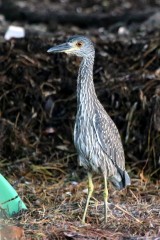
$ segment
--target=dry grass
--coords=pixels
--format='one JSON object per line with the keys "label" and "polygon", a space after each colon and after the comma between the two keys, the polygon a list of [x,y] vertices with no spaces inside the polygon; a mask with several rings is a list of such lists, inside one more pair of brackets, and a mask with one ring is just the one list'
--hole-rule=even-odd
{"label": "dry grass", "polygon": [[[28,207],[28,212],[24,213],[21,217],[16,217],[15,220],[1,220],[1,224],[22,226],[24,230],[26,239],[112,239],[152,239],[159,236],[160,226],[159,218],[160,208],[159,182],[154,184],[150,182],[146,183],[139,179],[132,178],[132,186],[127,189],[120,192],[116,191],[110,186],[109,191],[109,202],[108,221],[107,225],[104,225],[103,220],[103,184],[100,177],[94,176],[95,191],[89,207],[85,226],[81,225],[81,219],[87,194],[86,193],[87,181],[82,180],[77,176],[76,181],[74,181],[73,174],[70,174],[64,166],[59,164],[53,164],[47,167],[50,174],[46,174],[46,167],[30,166],[30,170],[26,171],[25,176],[18,184],[16,187]],[[58,171],[58,177],[54,177]]]}
{"label": "dry grass", "polygon": [[[88,239],[129,240],[160,240],[160,201],[159,158],[160,134],[153,120],[156,113],[155,105],[159,100],[159,96],[155,94],[160,81],[159,68],[159,51],[160,35],[156,32],[151,35],[144,34],[136,36],[131,34],[127,37],[121,38],[115,34],[109,34],[100,30],[87,30],[60,26],[54,34],[54,39],[47,39],[42,36],[38,38],[28,38],[20,40],[2,41],[0,47],[1,59],[0,72],[0,171],[14,186],[28,207],[28,212],[11,219],[0,220],[1,226],[15,225],[24,228],[25,239],[29,240],[72,239],[84,240]],[[80,224],[86,198],[87,179],[83,170],[77,167],[77,155],[73,146],[72,134],[76,111],[76,79],[79,63],[74,59],[69,59],[62,55],[49,56],[46,51],[50,45],[61,42],[70,34],[84,34],[92,36],[96,44],[96,59],[94,72],[96,92],[102,103],[120,130],[125,151],[127,168],[132,179],[132,186],[121,192],[115,191],[110,185],[109,190],[109,201],[108,222],[105,226],[103,222],[103,183],[100,176],[94,176],[95,191],[89,207],[85,227]]]}

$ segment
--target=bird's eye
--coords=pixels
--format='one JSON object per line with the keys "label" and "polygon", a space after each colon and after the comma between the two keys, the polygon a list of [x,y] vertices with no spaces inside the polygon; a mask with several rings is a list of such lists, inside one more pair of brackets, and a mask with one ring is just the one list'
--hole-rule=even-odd
{"label": "bird's eye", "polygon": [[84,44],[81,42],[77,42],[76,45],[78,47],[80,47]]}

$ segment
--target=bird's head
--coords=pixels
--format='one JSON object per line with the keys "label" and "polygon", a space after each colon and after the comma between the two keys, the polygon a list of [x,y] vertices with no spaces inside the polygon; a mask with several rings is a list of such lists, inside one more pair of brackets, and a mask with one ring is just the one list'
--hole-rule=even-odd
{"label": "bird's head", "polygon": [[77,57],[83,57],[83,58],[87,57],[91,55],[94,55],[95,49],[94,51],[94,46],[90,39],[86,37],[77,35],[79,36],[74,36],[69,38],[65,43],[52,47],[47,51],[48,53],[55,52],[63,52],[67,54],[79,56]]}

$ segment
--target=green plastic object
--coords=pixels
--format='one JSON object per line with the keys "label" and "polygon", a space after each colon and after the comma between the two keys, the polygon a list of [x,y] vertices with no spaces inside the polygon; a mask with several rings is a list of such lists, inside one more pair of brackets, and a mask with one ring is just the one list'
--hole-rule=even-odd
{"label": "green plastic object", "polygon": [[7,180],[0,174],[0,218],[4,218],[4,216],[11,217],[15,214],[17,214],[21,211],[23,210],[27,210],[27,208],[24,203],[19,196],[15,190]]}

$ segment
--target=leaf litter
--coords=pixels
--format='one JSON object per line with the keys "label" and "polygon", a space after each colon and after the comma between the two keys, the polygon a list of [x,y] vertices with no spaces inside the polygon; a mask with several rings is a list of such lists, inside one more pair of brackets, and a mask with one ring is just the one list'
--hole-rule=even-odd
{"label": "leaf litter", "polygon": [[[159,115],[159,94],[158,90],[160,81],[159,74],[159,59],[160,37],[157,32],[145,35],[141,33],[137,36],[118,37],[113,34],[106,34],[102,29],[98,29],[98,34],[92,29],[86,31],[74,27],[70,29],[60,26],[52,39],[43,36],[20,39],[13,39],[7,42],[2,41],[0,48],[1,55],[0,74],[0,155],[1,160],[0,165],[1,171],[14,186],[28,207],[28,212],[10,219],[0,220],[3,231],[8,227],[15,232],[17,239],[114,239],[145,240],[160,239],[160,198],[159,189],[160,183],[159,176],[160,168],[159,164],[160,154],[159,149],[160,141],[159,128],[160,124]],[[47,55],[46,50],[53,44],[64,41],[68,35],[79,33],[89,34],[96,44],[96,58],[94,72],[95,86],[98,97],[120,130],[125,151],[127,168],[132,179],[132,186],[125,190],[118,193],[109,185],[109,202],[108,221],[107,225],[103,225],[103,184],[100,176],[94,176],[95,192],[90,204],[87,216],[87,223],[84,227],[80,222],[82,215],[87,194],[86,190],[87,184],[85,171],[77,166],[77,154],[74,148],[72,135],[76,111],[76,79],[79,62],[76,58],[71,59],[64,55]]]}

